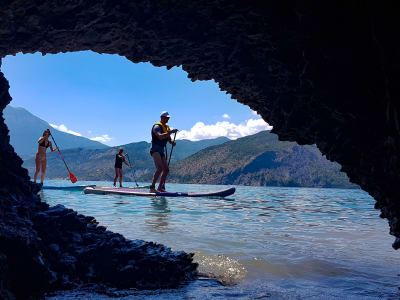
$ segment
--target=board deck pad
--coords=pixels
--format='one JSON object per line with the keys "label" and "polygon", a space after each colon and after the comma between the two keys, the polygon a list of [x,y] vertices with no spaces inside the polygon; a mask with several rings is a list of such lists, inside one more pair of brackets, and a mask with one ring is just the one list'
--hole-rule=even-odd
{"label": "board deck pad", "polygon": [[173,197],[226,197],[231,195],[235,193],[235,188],[229,188],[222,190],[216,191],[195,193],[189,192],[190,193],[184,192],[156,192],[158,193],[151,192],[147,189],[130,188],[126,187],[119,188],[111,187],[100,187],[97,186],[93,187],[88,187],[84,189],[84,194],[98,194],[105,195],[112,194],[134,196],[148,196],[152,197],[156,196]]}

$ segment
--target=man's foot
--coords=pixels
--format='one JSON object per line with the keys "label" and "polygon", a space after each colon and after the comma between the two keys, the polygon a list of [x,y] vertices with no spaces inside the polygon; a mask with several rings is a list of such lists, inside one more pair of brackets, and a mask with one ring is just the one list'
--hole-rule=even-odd
{"label": "man's foot", "polygon": [[158,191],[156,190],[154,185],[152,185],[149,187],[150,191],[150,192],[155,193]]}
{"label": "man's foot", "polygon": [[163,193],[167,192],[164,188],[160,188],[160,186],[157,191]]}
{"label": "man's foot", "polygon": [[114,182],[113,187],[116,187],[116,184]]}

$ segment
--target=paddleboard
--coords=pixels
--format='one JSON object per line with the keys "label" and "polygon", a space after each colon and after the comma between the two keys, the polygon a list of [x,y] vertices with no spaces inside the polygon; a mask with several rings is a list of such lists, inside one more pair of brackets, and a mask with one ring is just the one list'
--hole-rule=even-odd
{"label": "paddleboard", "polygon": [[102,187],[94,186],[96,187],[88,187],[84,189],[84,194],[96,194],[105,195],[112,194],[134,196],[148,196],[152,197],[156,196],[173,197],[226,197],[231,195],[235,193],[235,188],[229,188],[222,190],[218,191],[204,192],[197,193],[173,192],[156,192],[158,193],[151,192],[147,189],[124,188]]}
{"label": "paddleboard", "polygon": [[42,189],[53,190],[62,190],[77,191],[81,191],[88,187],[94,187],[97,185],[76,185],[72,186],[42,186]]}

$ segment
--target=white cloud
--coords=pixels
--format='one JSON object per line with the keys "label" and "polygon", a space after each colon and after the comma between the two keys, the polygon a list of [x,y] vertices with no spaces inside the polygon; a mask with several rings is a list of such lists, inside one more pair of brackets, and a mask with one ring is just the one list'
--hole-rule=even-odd
{"label": "white cloud", "polygon": [[231,117],[229,115],[225,113],[225,114],[222,115],[222,117],[226,119],[230,119]]}
{"label": "white cloud", "polygon": [[[70,130],[63,124],[60,125],[50,124],[50,126],[60,131],[78,136],[83,136],[80,133]],[[91,138],[90,139],[90,140],[97,141],[104,143],[106,143],[112,140],[112,138],[107,134],[103,134],[103,135]],[[90,134],[93,132],[90,130],[88,130],[88,133]]]}
{"label": "white cloud", "polygon": [[194,141],[205,139],[216,138],[222,136],[228,137],[230,139],[235,139],[249,135],[257,133],[264,130],[269,130],[273,128],[262,119],[250,119],[243,123],[236,124],[226,121],[218,122],[214,124],[207,125],[202,122],[197,122],[189,131],[183,130],[178,132],[177,139],[186,139]]}
{"label": "white cloud", "polygon": [[91,140],[100,142],[105,143],[106,143],[112,140],[112,138],[107,134],[105,134],[103,135],[91,138],[89,139]]}
{"label": "white cloud", "polygon": [[258,112],[256,111],[252,111],[253,116],[254,115],[258,115]]}
{"label": "white cloud", "polygon": [[58,126],[54,124],[50,124],[50,126],[60,131],[71,134],[77,136],[81,136],[83,135],[79,133],[68,129],[64,124],[62,124]]}

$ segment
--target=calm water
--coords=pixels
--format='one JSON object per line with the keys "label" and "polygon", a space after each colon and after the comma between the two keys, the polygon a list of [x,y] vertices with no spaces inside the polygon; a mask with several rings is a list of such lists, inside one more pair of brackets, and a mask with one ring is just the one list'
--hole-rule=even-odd
{"label": "calm water", "polygon": [[[400,299],[400,251],[395,251],[390,247],[394,239],[388,233],[388,226],[386,221],[378,217],[379,211],[373,209],[374,201],[367,193],[358,190],[293,188],[263,187],[248,187],[238,186],[236,194],[227,199],[193,198],[156,198],[117,196],[85,195],[81,192],[71,192],[44,190],[41,194],[42,199],[52,205],[62,204],[83,214],[91,215],[110,230],[121,233],[131,239],[140,239],[162,243],[174,249],[194,252],[201,272],[218,280],[203,278],[176,290],[147,291],[133,291],[122,293],[124,299],[148,298],[153,299],[199,299],[222,298],[251,299]],[[112,299],[104,295],[86,293],[82,291],[70,291],[49,299]],[[221,189],[221,186],[171,184],[166,187],[172,191],[203,191]],[[105,182],[79,182],[85,184],[111,185]],[[48,181],[48,184],[69,184],[62,181]]]}

